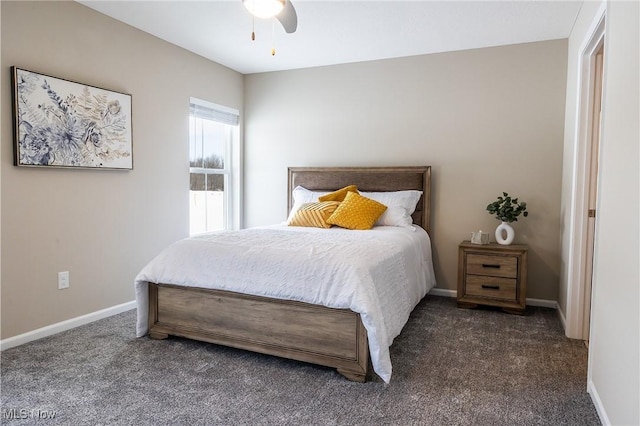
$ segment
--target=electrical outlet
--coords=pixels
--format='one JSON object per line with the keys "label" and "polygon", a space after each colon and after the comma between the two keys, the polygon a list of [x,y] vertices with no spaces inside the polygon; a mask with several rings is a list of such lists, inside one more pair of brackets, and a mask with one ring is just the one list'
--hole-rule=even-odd
{"label": "electrical outlet", "polygon": [[64,289],[69,288],[70,284],[70,282],[69,271],[58,272],[58,289]]}

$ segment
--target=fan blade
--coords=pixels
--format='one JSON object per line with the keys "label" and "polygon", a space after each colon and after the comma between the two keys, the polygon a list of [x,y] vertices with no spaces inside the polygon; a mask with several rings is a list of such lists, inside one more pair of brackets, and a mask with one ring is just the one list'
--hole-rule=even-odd
{"label": "fan blade", "polygon": [[283,9],[277,16],[276,14],[276,19],[280,22],[287,33],[292,33],[296,31],[297,27],[297,15],[294,7],[290,0],[285,0],[285,4]]}

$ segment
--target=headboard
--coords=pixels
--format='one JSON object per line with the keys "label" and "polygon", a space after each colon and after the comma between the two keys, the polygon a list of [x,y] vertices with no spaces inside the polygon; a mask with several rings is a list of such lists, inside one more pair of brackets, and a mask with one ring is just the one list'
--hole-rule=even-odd
{"label": "headboard", "polygon": [[353,184],[357,186],[360,191],[367,192],[379,192],[409,190],[421,190],[423,193],[412,216],[414,223],[430,232],[431,200],[431,166],[406,166],[404,167],[288,167],[288,183],[287,212],[291,210],[293,204],[292,191],[296,186],[301,186],[314,191],[332,191]]}

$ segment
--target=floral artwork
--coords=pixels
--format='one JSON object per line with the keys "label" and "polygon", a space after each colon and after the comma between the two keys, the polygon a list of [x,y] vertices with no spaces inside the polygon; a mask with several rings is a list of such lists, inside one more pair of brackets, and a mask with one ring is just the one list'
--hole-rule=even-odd
{"label": "floral artwork", "polygon": [[13,67],[14,93],[15,164],[19,166],[45,166],[120,169],[132,169],[131,96],[40,74]]}

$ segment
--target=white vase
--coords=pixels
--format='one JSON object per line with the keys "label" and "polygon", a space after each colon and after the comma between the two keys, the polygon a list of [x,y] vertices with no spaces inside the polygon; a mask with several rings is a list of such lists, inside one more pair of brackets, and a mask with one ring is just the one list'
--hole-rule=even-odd
{"label": "white vase", "polygon": [[511,245],[515,237],[515,232],[513,228],[508,223],[503,221],[495,230],[495,238],[497,243],[501,245]]}

